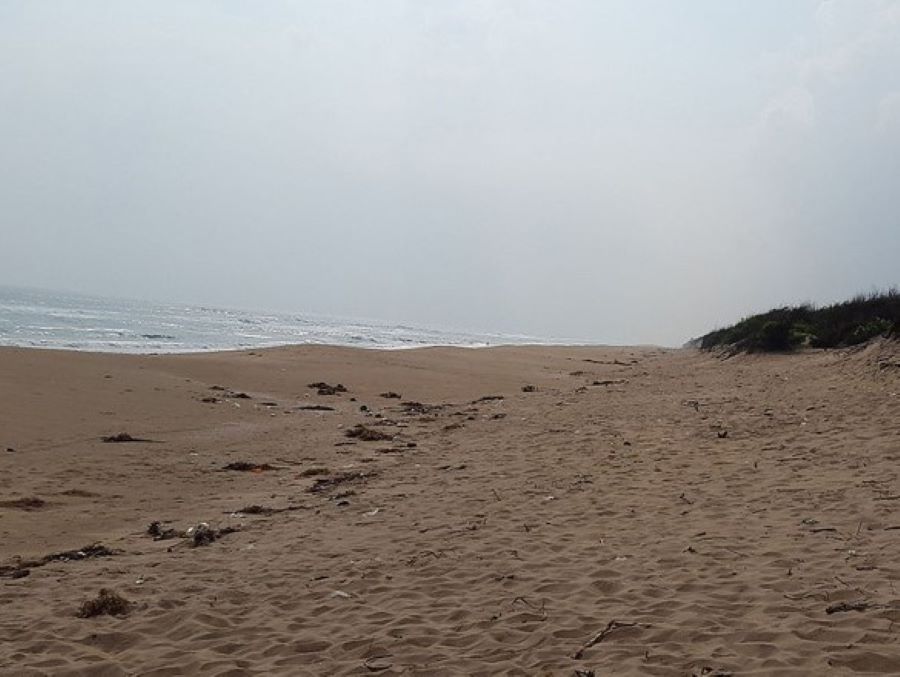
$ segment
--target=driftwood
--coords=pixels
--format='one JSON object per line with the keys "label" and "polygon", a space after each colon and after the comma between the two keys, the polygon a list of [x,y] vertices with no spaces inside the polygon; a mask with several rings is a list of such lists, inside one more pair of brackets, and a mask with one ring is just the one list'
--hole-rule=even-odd
{"label": "driftwood", "polygon": [[582,658],[586,650],[603,641],[608,636],[616,630],[620,628],[629,627],[635,627],[639,625],[638,623],[628,622],[621,622],[616,620],[612,620],[605,627],[590,638],[572,657],[577,660]]}

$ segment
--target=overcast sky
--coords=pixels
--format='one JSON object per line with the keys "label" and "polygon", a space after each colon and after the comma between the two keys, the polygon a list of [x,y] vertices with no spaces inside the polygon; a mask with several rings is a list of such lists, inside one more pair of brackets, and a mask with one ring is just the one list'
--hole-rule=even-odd
{"label": "overcast sky", "polygon": [[900,283],[900,2],[886,0],[614,1],[371,1],[0,1],[0,283],[161,300],[380,318],[429,325],[630,343],[676,344],[748,313],[786,302],[836,300],[873,287]]}

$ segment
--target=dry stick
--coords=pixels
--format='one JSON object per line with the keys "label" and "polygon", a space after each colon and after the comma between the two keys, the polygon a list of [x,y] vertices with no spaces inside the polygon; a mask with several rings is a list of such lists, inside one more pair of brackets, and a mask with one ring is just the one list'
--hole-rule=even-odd
{"label": "dry stick", "polygon": [[292,465],[296,466],[303,465],[303,463],[302,462],[294,461],[287,459],[279,457],[276,457],[275,461],[278,461],[287,465]]}
{"label": "dry stick", "polygon": [[606,627],[593,636],[573,655],[573,659],[580,660],[583,656],[584,652],[588,649],[601,642],[610,634],[618,628],[627,627],[635,627],[639,623],[621,622],[613,620],[608,623]]}

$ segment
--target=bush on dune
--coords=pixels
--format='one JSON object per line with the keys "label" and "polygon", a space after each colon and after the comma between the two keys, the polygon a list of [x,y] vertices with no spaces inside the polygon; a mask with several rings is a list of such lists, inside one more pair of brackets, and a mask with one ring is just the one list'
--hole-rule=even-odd
{"label": "bush on dune", "polygon": [[733,352],[786,352],[801,347],[832,348],[858,345],[878,336],[891,335],[900,338],[900,292],[896,288],[886,291],[857,296],[850,300],[822,307],[808,304],[778,308],[745,318],[734,325],[713,331],[699,338],[695,343],[703,349],[726,348]]}

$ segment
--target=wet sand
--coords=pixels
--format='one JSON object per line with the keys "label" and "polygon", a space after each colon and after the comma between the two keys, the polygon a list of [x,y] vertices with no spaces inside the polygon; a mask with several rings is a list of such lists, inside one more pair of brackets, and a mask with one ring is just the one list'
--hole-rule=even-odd
{"label": "wet sand", "polygon": [[[860,350],[722,359],[690,350],[536,347],[383,351],[312,347],[176,356],[120,356],[0,348],[0,674],[7,675],[542,675],[791,675],[900,674],[900,481],[900,351],[895,344],[877,343]],[[105,587],[132,602],[126,615],[79,618],[79,608]],[[190,528],[202,522],[220,537],[196,548]],[[101,438],[122,433],[147,441],[104,442]],[[333,394],[316,382],[347,387]]]}

